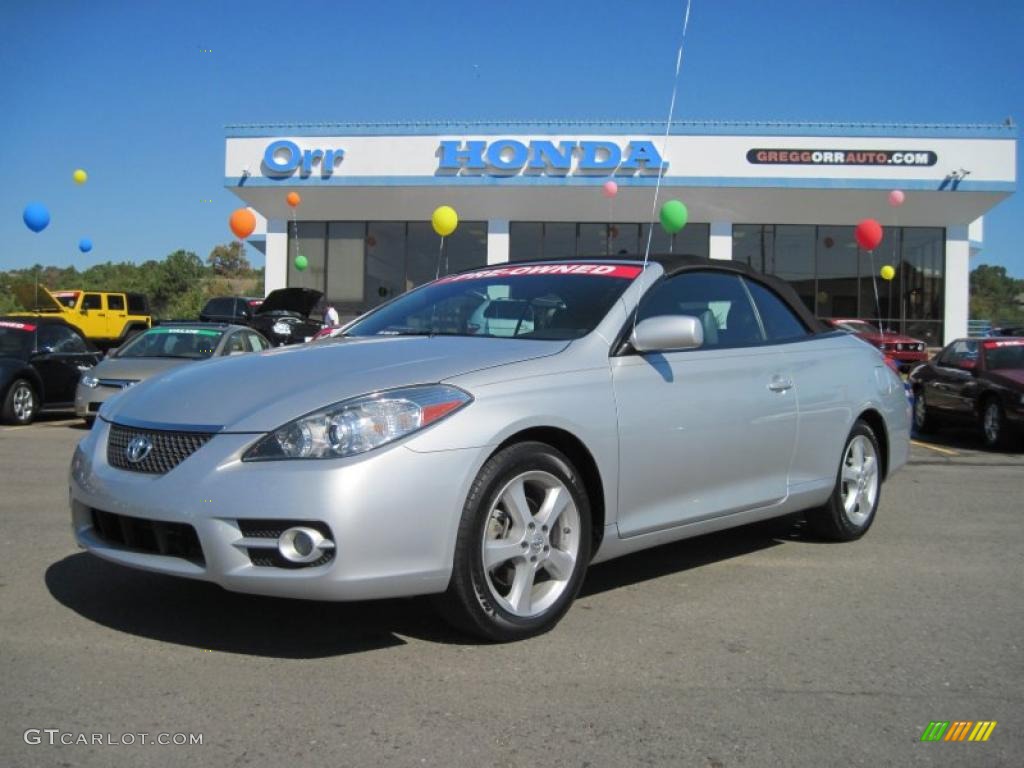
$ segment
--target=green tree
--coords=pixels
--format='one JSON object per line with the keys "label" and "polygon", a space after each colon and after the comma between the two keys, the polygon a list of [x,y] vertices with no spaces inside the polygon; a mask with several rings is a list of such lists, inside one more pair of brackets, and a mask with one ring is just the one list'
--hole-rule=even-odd
{"label": "green tree", "polygon": [[233,241],[226,245],[218,245],[214,247],[207,258],[207,263],[216,275],[228,277],[234,277],[251,273],[251,264],[246,258],[244,245],[239,241]]}
{"label": "green tree", "polygon": [[1024,309],[1018,301],[1019,297],[1024,293],[1024,280],[1016,279],[1008,275],[1004,267],[981,264],[970,273],[970,314],[972,318],[989,320],[996,324],[1024,321]]}

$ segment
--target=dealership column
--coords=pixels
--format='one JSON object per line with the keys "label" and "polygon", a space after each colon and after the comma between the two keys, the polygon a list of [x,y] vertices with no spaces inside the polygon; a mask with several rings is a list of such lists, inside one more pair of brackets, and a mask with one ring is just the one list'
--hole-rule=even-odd
{"label": "dealership column", "polygon": [[728,260],[732,259],[732,221],[711,221],[709,229],[709,255],[711,259]]}
{"label": "dealership column", "polygon": [[267,225],[265,261],[265,295],[276,289],[287,287],[288,262],[288,244],[287,221],[283,219],[268,219]]}
{"label": "dealership column", "polygon": [[967,225],[949,226],[946,233],[945,254],[946,258],[944,292],[944,345],[967,334],[969,311],[969,267],[970,245]]}
{"label": "dealership column", "polygon": [[492,219],[488,221],[487,240],[487,265],[508,263],[510,257],[509,234],[509,219]]}

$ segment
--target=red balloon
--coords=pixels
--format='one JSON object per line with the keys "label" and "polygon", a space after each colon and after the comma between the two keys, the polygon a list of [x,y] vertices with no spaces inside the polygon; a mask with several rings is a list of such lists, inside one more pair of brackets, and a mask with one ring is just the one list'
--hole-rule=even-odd
{"label": "red balloon", "polygon": [[883,230],[879,222],[873,219],[866,219],[857,224],[855,231],[855,237],[859,245],[863,250],[870,251],[874,250],[882,242],[883,236]]}

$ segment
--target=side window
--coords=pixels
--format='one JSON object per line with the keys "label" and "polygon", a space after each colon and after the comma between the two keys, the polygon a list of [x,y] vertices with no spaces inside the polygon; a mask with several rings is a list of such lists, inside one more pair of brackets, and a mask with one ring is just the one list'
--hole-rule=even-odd
{"label": "side window", "polygon": [[768,341],[775,342],[795,339],[808,336],[808,331],[800,319],[778,296],[765,286],[751,280],[743,280],[753,298],[763,324]]}
{"label": "side window", "polygon": [[38,333],[38,348],[43,349],[49,349],[55,353],[76,353],[88,351],[86,345],[78,335],[64,326],[47,324],[40,326]]}
{"label": "side window", "polygon": [[125,307],[125,303],[124,296],[117,294],[109,294],[106,296],[107,304],[107,309],[113,311],[124,311]]}
{"label": "side window", "polygon": [[60,333],[60,339],[55,347],[55,352],[74,354],[87,352],[88,350],[83,340],[72,330],[57,326]]}
{"label": "side window", "polygon": [[972,362],[976,362],[978,357],[978,345],[976,341],[963,340],[955,342],[945,351],[940,359],[939,364],[946,367],[961,368],[970,367]]}
{"label": "side window", "polygon": [[231,336],[226,345],[224,354],[230,355],[241,354],[250,351],[243,332],[237,332]]}
{"label": "side window", "polygon": [[703,327],[704,341],[702,349],[736,347],[762,343],[764,338],[749,298],[738,276],[717,272],[688,272],[667,279],[654,286],[642,300],[638,311],[638,321],[661,315],[688,315],[697,317]]}
{"label": "side window", "polygon": [[81,309],[86,310],[98,310],[102,308],[101,295],[94,293],[86,293],[83,299]]}
{"label": "side window", "polygon": [[268,348],[268,344],[264,342],[263,338],[257,334],[249,332],[248,337],[250,345],[253,351],[257,352],[262,351]]}

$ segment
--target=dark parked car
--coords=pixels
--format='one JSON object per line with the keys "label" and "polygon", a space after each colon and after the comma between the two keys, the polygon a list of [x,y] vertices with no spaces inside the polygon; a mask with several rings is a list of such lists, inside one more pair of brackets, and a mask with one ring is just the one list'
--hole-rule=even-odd
{"label": "dark parked car", "polygon": [[99,362],[103,356],[75,328],[57,318],[28,318],[9,317],[0,319],[0,419],[5,423],[28,424],[43,410],[73,409],[75,389],[81,374]]}
{"label": "dark parked car", "polygon": [[199,318],[201,322],[236,324],[241,325],[249,325],[255,313],[263,302],[263,298],[247,297],[216,297],[208,300],[200,312]]}
{"label": "dark parked car", "polygon": [[323,296],[322,292],[312,289],[295,287],[274,290],[265,298],[253,317],[250,326],[260,332],[275,346],[297,343],[301,343],[311,338],[323,328],[323,323],[310,317],[311,313]]}
{"label": "dark parked car", "polygon": [[988,447],[1006,447],[1017,437],[1024,422],[1024,338],[976,339],[957,339],[929,362],[914,369],[910,375],[910,381],[915,395],[914,424],[917,430],[923,432],[945,423],[975,425],[979,426]]}

